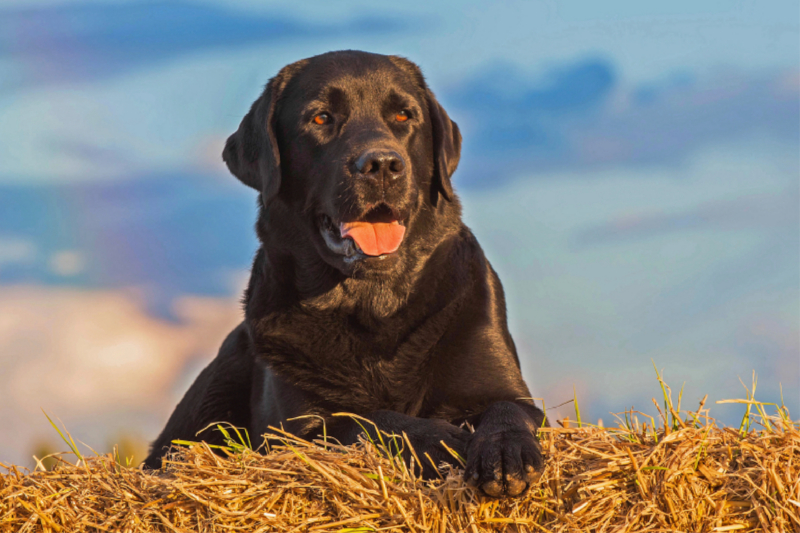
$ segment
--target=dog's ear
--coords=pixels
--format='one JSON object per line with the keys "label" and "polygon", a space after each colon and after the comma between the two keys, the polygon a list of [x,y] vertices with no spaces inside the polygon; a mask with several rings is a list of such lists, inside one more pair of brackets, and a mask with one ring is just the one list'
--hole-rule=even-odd
{"label": "dog's ear", "polygon": [[462,138],[457,124],[451,120],[443,108],[438,102],[431,91],[427,88],[427,95],[429,112],[432,123],[434,158],[434,184],[445,199],[449,201],[453,199],[453,190],[451,182],[451,177],[458,165],[460,158]]}
{"label": "dog's ear", "polygon": [[237,131],[228,138],[222,154],[223,159],[231,173],[245,184],[263,193],[265,202],[276,194],[280,187],[280,154],[274,131],[274,119],[276,103],[276,78],[272,78],[267,85],[263,93],[252,105],[250,110],[242,120]]}
{"label": "dog's ear", "polygon": [[280,191],[281,177],[281,164],[280,151],[275,133],[276,109],[282,93],[292,76],[306,64],[305,60],[285,67],[273,78],[268,83],[263,93],[252,105],[250,110],[241,122],[238,130],[228,138],[222,154],[223,159],[231,173],[245,184],[261,192],[264,205]]}

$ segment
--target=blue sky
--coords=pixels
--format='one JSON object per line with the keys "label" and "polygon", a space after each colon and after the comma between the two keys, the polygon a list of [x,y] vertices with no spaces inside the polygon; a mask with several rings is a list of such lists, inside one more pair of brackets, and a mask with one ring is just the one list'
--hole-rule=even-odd
{"label": "blue sky", "polygon": [[[183,331],[226,315],[213,306],[235,304],[254,249],[255,195],[227,174],[220,161],[221,147],[270,76],[286,63],[329,50],[351,48],[404,55],[421,65],[434,91],[464,133],[464,153],[454,181],[465,205],[465,215],[507,287],[511,325],[532,391],[552,405],[570,399],[574,384],[590,419],[634,405],[646,411],[657,393],[652,358],[693,403],[708,392],[712,399],[740,396],[752,370],[759,374],[759,395],[774,402],[781,382],[787,406],[800,413],[800,206],[798,148],[800,141],[800,9],[796,2],[481,2],[406,2],[389,6],[366,2],[44,2],[11,0],[0,6],[0,314],[5,294],[48,323],[51,357],[68,362],[82,351],[55,332],[73,330],[74,311],[57,314],[47,295],[89,317],[111,299],[125,309],[171,360],[165,396],[131,393],[117,400],[97,382],[72,383],[42,401],[90,439],[102,440],[113,430],[95,420],[129,420],[151,439],[190,379],[223,338],[207,339],[208,348],[166,345],[167,331]],[[24,370],[32,339],[0,326],[0,366]],[[18,426],[32,391],[17,387],[14,398],[3,398],[0,418]],[[111,397],[103,406],[70,407],[68,394],[92,395]],[[729,424],[739,415],[736,409],[717,405],[713,411]],[[203,298],[203,313],[186,309],[187,298]],[[127,335],[123,322],[104,332],[110,339]],[[39,433],[27,427],[19,429],[30,442]]]}

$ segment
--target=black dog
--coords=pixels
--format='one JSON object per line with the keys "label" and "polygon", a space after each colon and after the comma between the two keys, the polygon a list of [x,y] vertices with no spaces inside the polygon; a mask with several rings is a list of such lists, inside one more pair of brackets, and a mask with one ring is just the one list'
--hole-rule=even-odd
{"label": "black dog", "polygon": [[[543,462],[535,435],[545,416],[534,404],[520,372],[516,350],[508,330],[502,285],[460,214],[461,208],[450,182],[460,157],[461,134],[429,90],[418,67],[404,58],[343,50],[291,63],[272,79],[225,146],[223,158],[236,178],[260,192],[260,211],[256,229],[262,245],[255,258],[245,298],[245,321],[226,338],[216,359],[199,376],[175,410],[144,464],[156,469],[173,439],[196,439],[198,432],[214,421],[227,421],[259,436],[275,425],[309,439],[321,434],[323,419],[328,435],[344,443],[355,443],[363,428],[351,419],[331,415],[345,411],[363,416],[387,433],[406,433],[419,457],[427,453],[434,462],[456,462],[440,442],[467,458],[465,478],[490,496],[514,496],[524,492]],[[220,437],[210,430],[199,435],[204,441],[219,442]],[[459,427],[466,421],[476,429],[473,434]],[[428,464],[422,474],[433,475]]]}

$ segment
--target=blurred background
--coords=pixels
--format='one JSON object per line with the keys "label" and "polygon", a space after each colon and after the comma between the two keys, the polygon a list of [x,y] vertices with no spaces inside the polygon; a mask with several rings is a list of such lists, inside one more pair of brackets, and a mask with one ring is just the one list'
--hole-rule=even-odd
{"label": "blurred background", "polygon": [[[505,285],[512,329],[531,391],[550,407],[578,396],[584,420],[614,424],[612,413],[634,407],[655,414],[651,398],[661,395],[651,359],[676,391],[685,383],[682,406],[694,409],[704,394],[720,422],[738,425],[743,406],[713,405],[717,399],[742,398],[755,370],[758,400],[780,402],[780,389],[794,417],[800,416],[800,5],[795,0],[763,2],[726,0],[653,2],[533,1],[276,2],[263,0],[146,2],[5,0],[0,5],[0,462],[33,466],[32,454],[65,447],[41,411],[61,420],[75,437],[102,453],[118,442],[139,461],[191,381],[242,317],[239,299],[257,243],[253,232],[257,195],[228,174],[219,157],[224,143],[267,81],[284,64],[330,50],[351,48],[406,56],[420,65],[434,91],[464,134],[463,155],[454,180],[464,204],[466,223],[474,230]],[[553,418],[575,413],[568,405],[548,413]]]}

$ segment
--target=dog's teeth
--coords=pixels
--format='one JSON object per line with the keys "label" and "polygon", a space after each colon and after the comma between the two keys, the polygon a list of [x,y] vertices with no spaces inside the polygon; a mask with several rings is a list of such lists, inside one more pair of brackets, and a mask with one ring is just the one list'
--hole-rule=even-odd
{"label": "dog's teeth", "polygon": [[344,258],[346,262],[356,261],[358,258],[363,256],[363,252],[353,240],[346,237],[342,242],[342,246]]}

